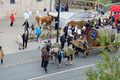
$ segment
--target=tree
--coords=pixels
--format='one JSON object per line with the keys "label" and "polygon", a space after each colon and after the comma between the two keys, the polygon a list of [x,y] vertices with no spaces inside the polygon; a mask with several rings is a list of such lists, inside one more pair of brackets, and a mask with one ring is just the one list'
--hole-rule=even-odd
{"label": "tree", "polygon": [[[96,65],[97,65],[97,69],[96,70],[90,69],[87,73],[87,80],[120,80],[120,64],[119,60],[120,58],[120,53],[117,57],[116,55],[110,56],[109,53],[111,52],[109,52],[104,49],[102,49],[102,51],[100,53],[101,59],[102,61],[101,62],[97,62]],[[112,43],[113,46],[116,45],[120,46],[120,39],[119,35],[116,35],[116,38],[113,44]],[[105,37],[101,37],[101,40],[100,41],[103,46],[105,46],[105,40],[103,38]]]}
{"label": "tree", "polygon": [[101,62],[97,62],[97,70],[93,71],[95,70],[91,69],[87,72],[87,80],[120,80],[120,62],[118,60],[119,57],[114,57],[116,56],[111,57],[108,52],[104,51],[102,51],[101,54],[102,61]]}

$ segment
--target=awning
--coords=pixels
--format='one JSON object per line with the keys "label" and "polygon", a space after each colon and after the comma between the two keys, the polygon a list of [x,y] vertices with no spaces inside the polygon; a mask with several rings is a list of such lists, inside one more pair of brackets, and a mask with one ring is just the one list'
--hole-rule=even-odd
{"label": "awning", "polygon": [[110,7],[110,11],[113,12],[120,12],[120,5],[111,5]]}

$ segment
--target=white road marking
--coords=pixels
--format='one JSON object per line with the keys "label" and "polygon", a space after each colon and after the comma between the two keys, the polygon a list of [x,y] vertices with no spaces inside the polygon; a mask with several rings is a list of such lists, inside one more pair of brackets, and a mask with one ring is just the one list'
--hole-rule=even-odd
{"label": "white road marking", "polygon": [[94,66],[96,64],[90,64],[92,65],[88,65],[76,68],[71,69],[58,72],[46,75],[33,78],[32,79],[28,79],[28,80],[32,80],[41,79],[47,77],[53,76],[59,74],[68,72],[76,70],[83,69],[85,68]]}

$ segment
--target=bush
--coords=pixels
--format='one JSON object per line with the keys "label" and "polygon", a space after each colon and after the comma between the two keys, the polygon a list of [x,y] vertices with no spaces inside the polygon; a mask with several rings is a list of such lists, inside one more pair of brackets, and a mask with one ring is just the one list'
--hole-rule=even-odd
{"label": "bush", "polygon": [[104,51],[101,51],[101,55],[100,55],[102,59],[102,61],[100,62],[95,63],[97,64],[97,70],[96,71],[92,69],[90,69],[87,73],[87,80],[119,80],[120,78],[120,62],[118,60],[119,57],[117,56],[116,58],[115,56],[111,57],[108,52]]}

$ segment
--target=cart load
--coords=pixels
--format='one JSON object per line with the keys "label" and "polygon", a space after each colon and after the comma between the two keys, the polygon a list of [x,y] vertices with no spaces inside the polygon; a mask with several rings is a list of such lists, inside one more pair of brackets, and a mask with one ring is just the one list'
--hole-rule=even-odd
{"label": "cart load", "polygon": [[119,49],[119,45],[115,44],[115,34],[113,30],[109,28],[102,28],[98,29],[91,29],[87,30],[86,35],[87,36],[83,39],[84,38],[78,38],[77,40],[73,40],[72,43],[75,47],[76,53],[81,52],[85,53],[83,54],[85,55],[89,55],[90,51],[94,49],[99,49],[97,48],[102,49],[111,49],[113,51],[117,51]]}

